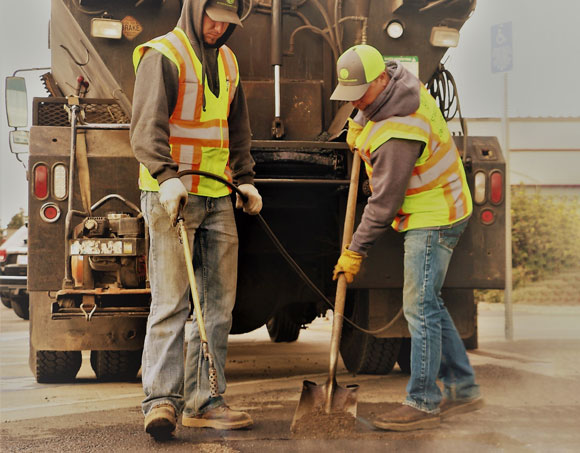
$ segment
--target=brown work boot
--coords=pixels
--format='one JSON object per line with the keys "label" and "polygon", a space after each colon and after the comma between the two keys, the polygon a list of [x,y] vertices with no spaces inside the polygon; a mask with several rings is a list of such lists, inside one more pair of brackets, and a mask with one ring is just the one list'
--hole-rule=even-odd
{"label": "brown work boot", "polygon": [[452,400],[444,399],[439,406],[440,410],[440,414],[441,418],[446,418],[451,416],[470,412],[475,411],[481,409],[485,405],[484,400],[481,396],[475,398],[469,399],[460,399]]}
{"label": "brown work boot", "polygon": [[376,420],[374,421],[374,425],[380,429],[396,431],[408,431],[422,429],[430,429],[438,427],[440,423],[440,418],[439,414],[427,413],[407,405],[402,405],[402,406],[381,416]]}
{"label": "brown work boot", "polygon": [[224,430],[230,430],[250,427],[253,423],[252,419],[248,413],[239,411],[232,410],[226,404],[210,409],[203,413],[192,416],[182,415],[182,424],[187,427],[210,428]]}
{"label": "brown work boot", "polygon": [[177,417],[175,409],[171,404],[165,403],[153,407],[149,413],[145,417],[144,426],[146,432],[155,438],[160,439],[170,437],[175,430]]}

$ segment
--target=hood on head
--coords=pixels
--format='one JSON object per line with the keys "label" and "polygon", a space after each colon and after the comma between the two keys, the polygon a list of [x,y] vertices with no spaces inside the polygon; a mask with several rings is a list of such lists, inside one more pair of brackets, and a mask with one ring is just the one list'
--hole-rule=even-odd
{"label": "hood on head", "polygon": [[[200,47],[203,43],[202,28],[202,24],[204,9],[209,0],[184,0],[180,18],[177,23],[177,27],[181,28],[187,35],[195,51],[199,56]],[[228,28],[220,39],[213,45],[204,45],[208,47],[218,48],[225,44],[235,29],[236,24],[229,24]],[[241,17],[243,10],[243,0],[238,1],[238,16]]]}

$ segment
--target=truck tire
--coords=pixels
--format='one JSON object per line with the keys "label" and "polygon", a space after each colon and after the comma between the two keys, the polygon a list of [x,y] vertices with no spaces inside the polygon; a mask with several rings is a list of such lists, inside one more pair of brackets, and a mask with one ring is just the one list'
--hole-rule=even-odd
{"label": "truck tire", "polygon": [[293,320],[290,316],[282,311],[280,311],[270,318],[266,324],[269,335],[272,342],[293,342],[297,340],[299,336],[301,328],[301,325]]}
{"label": "truck tire", "polygon": [[[377,338],[359,331],[344,321],[340,347],[340,352],[344,363],[349,371],[358,374],[364,374],[385,375],[391,372],[396,362],[399,353],[401,338]],[[368,292],[363,290],[356,290],[347,301],[345,315],[364,328],[368,328],[369,323],[368,312]]]}
{"label": "truck tire", "polygon": [[466,350],[470,350],[477,349],[478,347],[478,338],[477,319],[476,321],[473,333],[471,336],[463,339],[464,347],[465,345]]}
{"label": "truck tire", "polygon": [[135,379],[141,365],[142,350],[129,350],[113,351],[109,350],[99,351],[95,350],[91,352],[90,360],[91,366],[98,380],[105,381],[131,381]]}
{"label": "truck tire", "polygon": [[82,364],[82,356],[81,351],[36,351],[35,355],[34,372],[37,383],[59,383],[70,382],[74,380]]}
{"label": "truck tire", "polygon": [[[343,329],[340,347],[340,352],[345,365],[350,372],[357,374],[362,374],[385,375],[391,372],[397,359],[401,342],[401,338],[376,338],[349,327]],[[351,331],[347,334],[345,330]]]}
{"label": "truck tire", "polygon": [[397,361],[402,373],[407,374],[411,374],[411,362],[410,358],[411,348],[411,338],[402,338],[401,344],[398,356]]}
{"label": "truck tire", "polygon": [[7,308],[11,309],[11,299],[7,297],[0,297],[0,300],[2,304],[3,305]]}
{"label": "truck tire", "polygon": [[14,311],[18,317],[25,320],[29,320],[29,299],[28,295],[21,295],[15,296],[11,299],[11,306]]}

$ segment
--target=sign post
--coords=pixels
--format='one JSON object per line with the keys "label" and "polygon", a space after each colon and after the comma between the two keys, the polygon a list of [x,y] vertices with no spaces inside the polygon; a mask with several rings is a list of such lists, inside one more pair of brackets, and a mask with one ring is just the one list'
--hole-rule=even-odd
{"label": "sign post", "polygon": [[510,159],[509,114],[508,109],[508,72],[512,70],[513,66],[512,22],[502,23],[491,27],[491,67],[492,73],[499,73],[503,72],[504,78],[504,91],[503,89],[504,103],[503,116],[502,121],[504,133],[504,141],[503,145],[506,165],[505,178],[506,194],[505,198],[506,206],[506,219],[505,223],[506,233],[506,251],[505,262],[506,272],[504,296],[505,318],[505,336],[506,340],[514,340],[513,323],[512,288],[513,283],[512,276],[512,229],[511,204]]}

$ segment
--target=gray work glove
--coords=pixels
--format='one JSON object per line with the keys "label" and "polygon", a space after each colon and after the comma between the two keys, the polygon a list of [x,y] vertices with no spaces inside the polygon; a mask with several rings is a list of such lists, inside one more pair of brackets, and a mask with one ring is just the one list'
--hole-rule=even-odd
{"label": "gray work glove", "polygon": [[171,178],[161,183],[159,193],[159,201],[166,211],[169,216],[172,223],[175,226],[180,209],[180,205],[185,206],[187,202],[188,193],[185,187],[179,178]]}
{"label": "gray work glove", "polygon": [[261,210],[263,205],[262,198],[259,193],[255,186],[251,184],[242,184],[237,188],[249,199],[244,203],[240,195],[236,193],[236,208],[242,208],[245,213],[252,215],[258,214]]}

